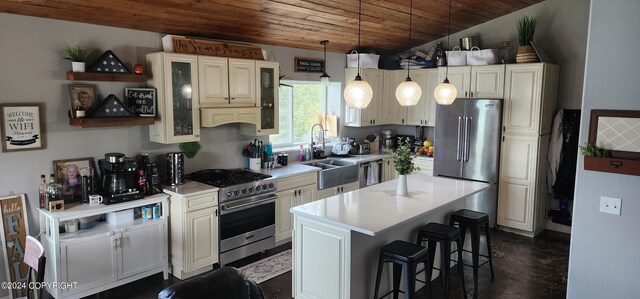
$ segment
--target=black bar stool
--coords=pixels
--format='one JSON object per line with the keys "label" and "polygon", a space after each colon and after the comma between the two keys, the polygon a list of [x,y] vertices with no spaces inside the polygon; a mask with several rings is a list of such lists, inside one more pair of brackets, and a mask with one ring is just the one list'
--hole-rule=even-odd
{"label": "black bar stool", "polygon": [[[389,262],[393,263],[393,290],[385,294],[383,298],[392,293],[394,299],[398,298],[399,293],[405,293],[404,298],[410,299],[414,297],[415,289],[415,283],[416,267],[418,263],[424,263],[425,268],[429,267],[428,251],[424,247],[408,242],[397,240],[382,247],[380,253],[374,292],[374,299],[378,299],[379,287],[384,264],[385,262]],[[402,272],[404,272],[405,278],[405,292],[400,291],[399,288]],[[429,288],[431,284],[427,283],[425,287]]]}
{"label": "black bar stool", "polygon": [[[490,267],[491,275],[491,279],[494,279],[494,273],[492,264],[491,249],[488,215],[484,213],[465,209],[461,209],[451,214],[449,224],[451,226],[458,225],[461,233],[461,238],[463,245],[466,233],[466,228],[469,227],[471,234],[471,251],[466,250],[461,246],[462,250],[472,254],[472,265],[467,265],[473,267],[474,289],[477,292],[478,278],[478,268],[488,262]],[[488,254],[484,255],[480,254],[480,242],[481,230],[484,225],[484,228]],[[481,264],[479,264],[479,259],[480,255],[489,259]]]}
{"label": "black bar stool", "polygon": [[[429,257],[429,264],[433,265],[435,255],[436,243],[440,243],[440,251],[441,255],[440,260],[440,269],[439,269],[443,286],[444,297],[449,299],[449,272],[451,259],[450,258],[452,253],[451,242],[456,242],[457,246],[456,248],[462,248],[462,242],[460,236],[460,230],[457,228],[437,223],[429,223],[420,228],[418,235],[417,243],[421,244],[426,240]],[[462,265],[462,252],[458,250],[458,270],[465,299],[467,296],[464,281],[464,277]],[[427,275],[427,281],[431,281],[432,271],[428,268],[425,267],[425,271]]]}

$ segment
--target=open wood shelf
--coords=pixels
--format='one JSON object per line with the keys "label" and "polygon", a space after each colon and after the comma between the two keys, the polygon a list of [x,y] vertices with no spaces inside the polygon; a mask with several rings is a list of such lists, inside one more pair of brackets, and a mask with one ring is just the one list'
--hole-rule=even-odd
{"label": "open wood shelf", "polygon": [[592,157],[584,156],[584,166],[585,170],[588,170],[606,172],[615,173],[631,175],[640,175],[640,160],[623,159],[615,158]]}
{"label": "open wood shelf", "polygon": [[107,81],[130,82],[146,82],[147,76],[143,74],[140,75],[136,74],[109,73],[102,73],[80,72],[76,72],[68,71],[66,74],[66,79],[69,80],[99,81]]}
{"label": "open wood shelf", "polygon": [[155,119],[151,117],[115,117],[113,118],[69,118],[69,123],[72,127],[81,128],[111,127],[120,126],[130,126],[147,125],[151,125],[155,123]]}

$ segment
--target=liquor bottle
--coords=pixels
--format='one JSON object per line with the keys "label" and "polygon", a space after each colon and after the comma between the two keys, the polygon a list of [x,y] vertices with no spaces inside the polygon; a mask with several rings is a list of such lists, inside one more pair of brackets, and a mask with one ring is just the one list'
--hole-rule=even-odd
{"label": "liquor bottle", "polygon": [[46,208],[48,204],[47,191],[47,184],[46,177],[43,173],[40,178],[39,191],[39,206],[42,210]]}
{"label": "liquor bottle", "polygon": [[75,113],[76,113],[75,117],[78,118],[84,118],[86,113],[82,105],[79,105],[75,107]]}
{"label": "liquor bottle", "polygon": [[148,188],[146,183],[145,170],[143,169],[138,169],[137,189],[140,193],[145,194],[149,193],[147,192]]}
{"label": "liquor bottle", "polygon": [[61,194],[62,188],[61,184],[57,183],[55,179],[55,175],[54,174],[50,174],[50,179],[49,183],[46,188],[47,192],[48,200],[49,202],[57,200],[61,200],[62,198]]}

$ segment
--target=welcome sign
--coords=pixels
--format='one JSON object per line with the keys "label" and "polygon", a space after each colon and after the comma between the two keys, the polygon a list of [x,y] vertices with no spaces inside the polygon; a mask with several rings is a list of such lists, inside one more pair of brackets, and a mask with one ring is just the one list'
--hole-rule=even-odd
{"label": "welcome sign", "polygon": [[[0,210],[2,222],[2,231],[1,238],[5,259],[4,263],[6,267],[7,275],[10,282],[26,282],[28,277],[28,267],[23,261],[25,253],[26,237],[28,233],[28,222],[26,218],[25,203],[25,199],[24,194],[20,194],[2,198],[0,198]],[[26,296],[26,289],[17,288],[12,290],[12,298]]]}
{"label": "welcome sign", "polygon": [[44,145],[42,138],[40,112],[40,105],[36,104],[3,104],[2,107],[2,147],[4,152],[24,150],[42,149]]}

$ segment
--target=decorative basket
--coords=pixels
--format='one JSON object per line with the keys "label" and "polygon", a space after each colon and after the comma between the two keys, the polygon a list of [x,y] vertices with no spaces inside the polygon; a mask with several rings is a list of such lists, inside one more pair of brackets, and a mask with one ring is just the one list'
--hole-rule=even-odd
{"label": "decorative basket", "polygon": [[467,65],[467,52],[469,51],[462,51],[460,47],[459,46],[455,46],[452,50],[453,51],[446,51],[447,58],[447,62],[449,66],[462,66]]}
{"label": "decorative basket", "polygon": [[380,56],[375,54],[365,54],[359,53],[354,49],[351,54],[347,54],[347,68],[354,68],[358,67],[358,55],[360,55],[360,68],[378,69],[378,61]]}
{"label": "decorative basket", "polygon": [[484,49],[482,50],[477,47],[472,47],[471,51],[467,51],[467,65],[483,65],[496,64],[498,61],[497,54],[497,50],[493,49]]}

